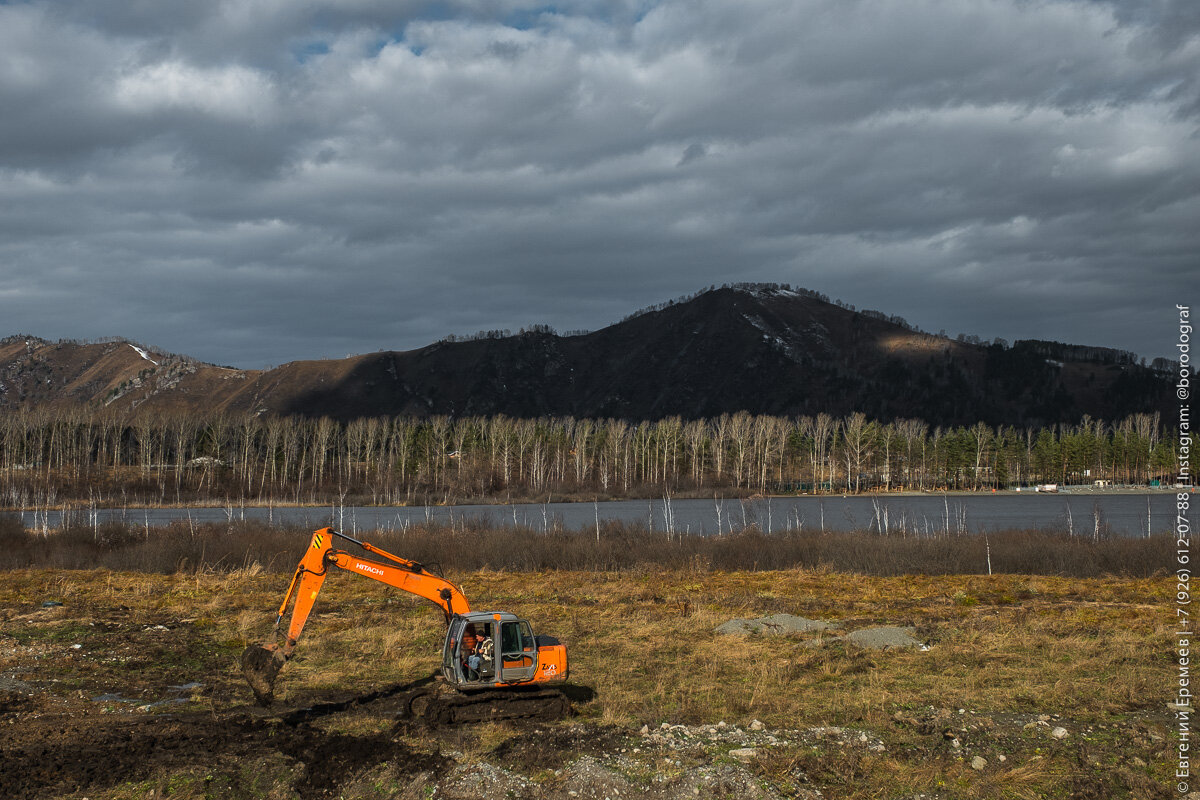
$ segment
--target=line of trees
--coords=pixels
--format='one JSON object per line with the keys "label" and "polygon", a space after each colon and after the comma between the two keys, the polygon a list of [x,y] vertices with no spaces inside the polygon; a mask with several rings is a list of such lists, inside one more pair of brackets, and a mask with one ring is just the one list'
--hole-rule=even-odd
{"label": "line of trees", "polygon": [[328,419],[247,415],[144,415],[129,421],[110,414],[40,409],[0,414],[0,503],[11,508],[79,501],[99,504],[216,501],[322,503],[336,500],[378,504],[557,497],[582,499],[645,496],[954,489],[982,490],[1040,483],[1144,484],[1175,475],[1179,442],[1162,431],[1157,415],[1137,414],[1113,424],[1085,418],[1077,425],[1038,429],[986,426],[944,428],[909,419],[881,423],[860,414],[790,418],[740,413],[693,421],[674,417],[638,423],[608,419],[475,417],[369,418],[343,423]]}

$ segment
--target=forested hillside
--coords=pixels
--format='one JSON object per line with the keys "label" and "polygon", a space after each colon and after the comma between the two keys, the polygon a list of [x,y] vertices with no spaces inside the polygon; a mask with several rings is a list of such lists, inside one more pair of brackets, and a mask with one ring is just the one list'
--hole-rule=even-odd
{"label": "forested hillside", "polygon": [[367,354],[338,360],[293,362],[265,371],[218,367],[125,341],[50,343],[24,336],[0,341],[0,409],[82,409],[132,420],[161,413],[298,416],[344,422],[371,417],[481,417],[619,419],[631,424],[677,416],[685,420],[714,419],[741,411],[754,415],[846,417],[857,412],[875,420],[920,419],[932,427],[1077,425],[1085,417],[1118,421],[1136,413],[1168,413],[1172,396],[1166,370],[1142,364],[1134,354],[1117,350],[1040,341],[985,342],[964,334],[954,339],[917,330],[898,317],[854,309],[815,292],[774,285],[743,285],[717,288],[648,309],[601,330],[560,335],[537,324],[514,335],[502,330],[449,338],[416,350]]}

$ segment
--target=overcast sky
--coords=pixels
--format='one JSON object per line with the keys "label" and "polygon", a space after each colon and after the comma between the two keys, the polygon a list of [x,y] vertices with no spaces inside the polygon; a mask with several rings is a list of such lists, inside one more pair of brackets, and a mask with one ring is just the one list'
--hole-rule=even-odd
{"label": "overcast sky", "polygon": [[643,306],[730,281],[782,281],[902,317],[927,330],[1114,346],[1151,357],[1175,353],[1174,304],[1193,301],[1200,262],[1200,4],[1193,0],[783,0],[586,0],[549,6],[510,0],[57,0],[0,4],[0,336],[23,333],[51,339],[123,336],[209,361],[251,368],[300,359],[419,347],[447,334],[542,323],[565,329],[602,327]]}

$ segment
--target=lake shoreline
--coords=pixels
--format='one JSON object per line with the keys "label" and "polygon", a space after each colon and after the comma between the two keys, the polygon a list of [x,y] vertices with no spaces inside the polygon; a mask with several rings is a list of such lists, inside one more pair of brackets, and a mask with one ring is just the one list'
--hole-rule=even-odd
{"label": "lake shoreline", "polygon": [[[336,500],[316,503],[245,501],[200,501],[189,503],[127,503],[71,501],[36,506],[0,506],[0,513],[33,513],[90,510],[155,510],[288,509],[363,508],[380,509],[401,509],[559,505],[648,501],[659,502],[664,500],[663,496],[584,498],[577,495],[558,497],[552,495],[545,499],[530,499],[468,498],[454,502],[379,504],[360,502],[340,503]],[[1194,487],[1182,486],[1149,487],[1145,486],[1111,487],[1065,486],[1051,492],[1040,492],[1033,486],[1014,489],[990,490],[922,490],[847,492],[729,495],[707,495],[690,492],[664,498],[673,502],[686,501],[720,502],[868,498],[991,497],[1066,496],[1113,496],[1168,495],[1190,490]]]}

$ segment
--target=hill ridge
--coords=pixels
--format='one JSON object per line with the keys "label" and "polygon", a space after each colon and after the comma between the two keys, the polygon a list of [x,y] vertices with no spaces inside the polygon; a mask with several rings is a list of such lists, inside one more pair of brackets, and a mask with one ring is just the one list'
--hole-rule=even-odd
{"label": "hill ridge", "polygon": [[730,284],[644,308],[605,328],[559,334],[546,326],[446,338],[412,350],[376,352],[332,360],[297,360],[263,371],[216,366],[117,336],[88,343],[15,335],[0,339],[0,408],[54,408],[131,415],[154,411],[265,413],[348,419],[376,416],[478,415],[608,417],[636,420],[667,417],[702,418],[740,411],[779,415],[864,413],[876,419],[917,418],[934,425],[988,424],[1039,425],[1078,421],[1083,415],[1114,420],[1132,413],[1166,411],[1170,394],[1162,364],[1146,367],[1127,351],[1039,340],[1008,343],[928,333],[883,312],[856,309],[817,292],[781,284]]}

